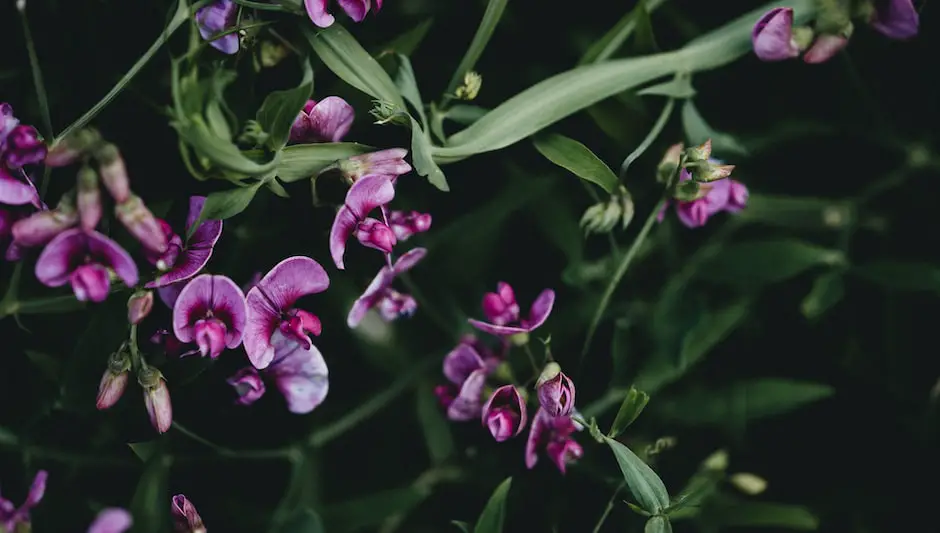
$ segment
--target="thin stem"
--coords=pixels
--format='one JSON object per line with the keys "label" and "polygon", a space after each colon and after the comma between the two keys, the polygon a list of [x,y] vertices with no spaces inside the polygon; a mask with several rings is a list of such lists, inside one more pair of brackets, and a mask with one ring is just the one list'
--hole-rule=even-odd
{"label": "thin stem", "polygon": [[536,362],[534,355],[528,343],[527,343],[522,347],[527,356],[530,364],[531,365],[535,375],[537,376],[542,372]]}
{"label": "thin stem", "polygon": [[639,158],[650,146],[660,134],[665,126],[671,114],[674,107],[675,99],[669,98],[666,104],[662,110],[656,122],[639,146],[635,149],[625,158],[620,167],[619,176],[621,183],[625,180],[627,171],[631,164]]}
{"label": "thin stem", "polygon": [[613,508],[615,500],[619,492],[623,489],[625,485],[625,481],[622,481],[615,490],[611,496],[606,507],[595,526],[592,533],[599,533],[604,523],[611,512]]}
{"label": "thin stem", "polygon": [[471,43],[448,84],[441,106],[443,110],[451,100],[454,93],[463,80],[465,74],[473,69],[476,63],[482,54],[496,27],[507,5],[507,0],[489,0],[484,14]]}
{"label": "thin stem", "polygon": [[18,2],[17,5],[20,16],[27,48],[34,85],[39,106],[44,129],[43,136],[51,139],[54,133],[51,118],[47,95],[39,62],[25,9],[25,2],[22,3]]}
{"label": "thin stem", "polygon": [[293,9],[281,4],[271,4],[256,2],[249,0],[234,0],[235,3],[246,7],[263,11],[275,11],[293,13],[298,13],[301,11]]}
{"label": "thin stem", "polygon": [[292,447],[271,449],[253,450],[234,450],[217,444],[197,434],[175,421],[171,424],[176,430],[193,440],[215,451],[220,455],[228,458],[249,459],[282,459],[290,457],[293,451]]}
{"label": "thin stem", "polygon": [[[389,222],[388,211],[386,205],[380,206],[380,211],[382,215],[385,226],[391,229]],[[386,259],[388,268],[391,270],[394,268],[392,254],[391,252],[385,254]]]}

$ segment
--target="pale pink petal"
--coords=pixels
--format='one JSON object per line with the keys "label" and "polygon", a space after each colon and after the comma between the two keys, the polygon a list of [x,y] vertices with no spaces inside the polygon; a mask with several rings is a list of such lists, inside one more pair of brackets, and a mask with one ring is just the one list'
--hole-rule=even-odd
{"label": "pale pink petal", "polygon": [[195,278],[187,284],[180,293],[173,308],[173,323],[174,333],[181,342],[187,343],[195,340],[194,326],[197,321],[206,317],[209,311],[225,323],[227,330],[225,336],[226,347],[234,348],[239,345],[246,327],[246,319],[247,313],[244,295],[239,287],[230,279],[224,276],[204,274]]}
{"label": "pale pink petal", "polygon": [[327,366],[320,352],[311,344],[308,348],[276,331],[272,337],[271,342],[275,349],[275,358],[268,371],[273,378],[278,388],[284,396],[290,412],[298,414],[309,413],[322,403],[327,395],[329,387]]}
{"label": "pale pink petal", "polygon": [[369,310],[374,307],[384,291],[390,286],[394,279],[394,275],[387,266],[381,268],[376,276],[367,287],[364,292],[354,303],[347,317],[347,323],[348,327],[353,328],[357,327]]}
{"label": "pale pink petal", "polygon": [[88,533],[123,533],[127,531],[133,523],[132,517],[130,513],[124,509],[120,508],[106,508],[99,513],[94,521],[88,529]]}
{"label": "pale pink petal", "polygon": [[447,409],[447,416],[450,420],[457,421],[466,421],[475,419],[479,417],[482,409],[482,402],[481,398],[487,375],[486,369],[480,369],[471,373],[461,386],[457,396]]}
{"label": "pale pink petal", "polygon": [[353,123],[355,114],[353,107],[340,97],[334,96],[329,96],[316,104],[309,113],[309,129],[305,134],[309,137],[304,141],[316,140],[324,142],[340,142],[349,131]]}
{"label": "pale pink petal", "polygon": [[384,175],[371,175],[362,177],[352,185],[347,193],[344,206],[338,211],[331,230],[330,239],[330,247],[331,255],[338,269],[344,269],[343,257],[345,252],[345,244],[351,234],[355,229],[358,222],[364,219],[372,210],[393,200],[395,192],[391,179]]}
{"label": "pale pink petal", "polygon": [[426,248],[415,248],[410,250],[398,258],[393,267],[396,276],[409,270],[413,267],[426,256],[427,252]]}
{"label": "pale pink petal", "polygon": [[350,18],[356,22],[360,22],[364,19],[370,8],[370,0],[337,0],[340,5]]}
{"label": "pale pink petal", "polygon": [[752,31],[752,42],[755,55],[763,61],[779,61],[797,57],[800,51],[792,36],[793,12],[792,8],[775,8],[763,15],[755,25]]}
{"label": "pale pink petal", "polygon": [[304,0],[304,5],[309,18],[317,26],[321,28],[326,28],[332,25],[334,21],[334,17],[327,12],[327,0]]}
{"label": "pale pink petal", "polygon": [[445,356],[443,363],[443,373],[448,380],[457,385],[462,385],[469,377],[475,371],[485,368],[484,362],[478,352],[471,345],[464,343],[459,344]]}
{"label": "pale pink petal", "polygon": [[544,323],[552,311],[555,299],[555,292],[549,288],[540,293],[531,306],[528,319],[524,321],[524,327],[529,331],[536,329]]}
{"label": "pale pink petal", "polygon": [[872,27],[889,38],[902,40],[909,39],[917,35],[919,28],[919,15],[913,4],[912,0],[883,0],[875,3],[876,9],[871,20]]}
{"label": "pale pink petal", "polygon": [[532,469],[537,464],[539,453],[539,449],[542,444],[544,434],[551,429],[549,423],[549,416],[544,409],[539,408],[531,423],[530,430],[527,440],[525,450],[525,464],[528,469]]}
{"label": "pale pink petal", "polygon": [[34,187],[24,181],[13,176],[5,168],[0,168],[0,203],[10,205],[22,205],[34,203],[38,198],[37,193]]}

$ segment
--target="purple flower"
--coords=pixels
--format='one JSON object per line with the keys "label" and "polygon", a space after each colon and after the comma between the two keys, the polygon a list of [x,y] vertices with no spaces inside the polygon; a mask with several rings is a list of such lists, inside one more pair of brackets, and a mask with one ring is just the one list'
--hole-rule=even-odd
{"label": "purple flower", "polygon": [[[321,28],[326,28],[332,25],[335,20],[334,16],[327,11],[327,6],[328,0],[304,0],[304,6],[311,21],[317,26]],[[346,13],[351,18],[356,22],[360,22],[363,20],[370,9],[370,0],[337,0],[340,6]],[[381,8],[382,0],[376,0],[376,12]]]}
{"label": "purple flower", "polygon": [[70,283],[77,299],[83,301],[101,302],[105,300],[110,289],[110,269],[129,287],[136,285],[138,278],[137,268],[129,254],[113,241],[94,231],[88,232],[75,228],[59,234],[48,244],[40,255],[35,266],[35,275],[40,282],[49,287],[56,287]]}
{"label": "purple flower", "polygon": [[484,296],[482,306],[486,317],[491,323],[484,322],[474,319],[467,320],[474,327],[487,333],[498,336],[509,336],[533,331],[542,325],[551,313],[555,298],[555,292],[550,289],[546,289],[541,292],[531,306],[528,318],[524,319],[520,318],[519,306],[516,302],[513,290],[507,283],[501,282],[497,285],[497,293],[488,293]]}
{"label": "purple flower", "polygon": [[[689,201],[676,200],[676,214],[682,224],[689,228],[703,227],[711,216],[727,208],[731,192],[731,179],[723,179],[709,183],[701,184],[701,190],[706,192],[699,198]],[[687,170],[683,170],[680,176],[680,181],[687,181],[691,179],[691,175]],[[668,208],[667,203],[658,216],[658,220],[662,221]]]}
{"label": "purple flower", "polygon": [[290,130],[290,143],[309,143],[340,142],[349,131],[353,123],[355,114],[353,107],[340,97],[330,96],[318,102],[314,100],[308,100],[296,118]]}
{"label": "purple flower", "polygon": [[146,366],[138,372],[138,382],[143,391],[145,406],[152,426],[161,434],[169,430],[172,423],[172,405],[169,391],[164,377],[160,371],[153,367]]}
{"label": "purple flower", "polygon": [[227,383],[235,388],[236,393],[238,396],[236,403],[243,405],[250,405],[262,397],[266,391],[264,383],[258,371],[252,365],[241,369],[234,375],[227,379]]}
{"label": "purple flower", "polygon": [[[208,220],[201,223],[185,244],[180,236],[175,235],[167,222],[157,219],[168,244],[163,254],[147,253],[147,259],[163,273],[153,281],[147,283],[145,287],[149,288],[164,287],[193,277],[204,268],[211,256],[215,245],[221,235],[223,224],[221,220]],[[207,198],[200,196],[190,196],[189,210],[185,227],[187,234],[198,219]]]}
{"label": "purple flower", "polygon": [[733,213],[738,213],[746,207],[747,201],[749,196],[749,192],[746,186],[741,182],[734,180],[729,180],[730,184],[729,199],[724,209],[725,211]]}
{"label": "purple flower", "polygon": [[36,473],[26,499],[22,505],[18,508],[11,502],[0,496],[0,530],[13,533],[16,529],[18,524],[23,524],[28,526],[30,522],[30,510],[36,506],[42,499],[45,491],[48,474],[45,470],[41,470]]}
{"label": "purple flower", "polygon": [[446,355],[443,362],[443,373],[450,383],[436,388],[435,393],[447,411],[447,416],[450,420],[459,421],[467,421],[481,416],[482,406],[481,398],[487,376],[493,371],[499,362],[496,358],[491,356],[485,357],[475,346],[475,338],[470,337],[465,339]]}
{"label": "purple flower", "polygon": [[19,123],[19,119],[15,117],[13,108],[9,103],[0,103],[0,150],[3,147],[8,136]]}
{"label": "purple flower", "polygon": [[338,162],[337,166],[347,182],[351,184],[366,176],[377,175],[387,176],[394,184],[398,176],[411,172],[411,166],[404,159],[408,151],[402,148],[394,148],[353,156]]}
{"label": "purple flower", "polygon": [[171,499],[171,513],[174,524],[174,531],[177,533],[206,533],[206,529],[199,514],[190,500],[184,494],[176,494]]}
{"label": "purple flower", "polygon": [[21,214],[17,212],[4,209],[0,209],[0,251],[4,251],[4,255],[11,255],[14,257],[7,257],[8,260],[17,260],[19,255],[18,251],[18,247],[11,242],[12,238],[12,226],[21,218]]}
{"label": "purple flower", "polygon": [[848,45],[849,40],[847,37],[839,35],[823,34],[818,36],[810,47],[806,52],[803,57],[804,62],[810,64],[818,64],[827,61]]}
{"label": "purple flower", "polygon": [[126,510],[121,508],[104,508],[97,516],[94,521],[90,526],[87,533],[123,533],[130,529],[133,523],[132,515]]}
{"label": "purple flower", "polygon": [[482,409],[482,422],[488,429],[497,442],[502,442],[521,433],[527,421],[527,412],[525,400],[514,385],[505,385],[495,390]]}
{"label": "purple flower", "polygon": [[39,202],[38,192],[34,186],[26,180],[20,179],[11,174],[7,169],[0,167],[0,203],[10,205],[26,205],[28,204],[37,205]]}
{"label": "purple flower", "polygon": [[404,254],[396,261],[393,267],[383,266],[361,296],[356,300],[347,317],[347,325],[351,328],[356,328],[368,311],[373,308],[378,308],[381,317],[386,321],[392,321],[402,316],[411,316],[417,308],[414,298],[409,295],[400,293],[390,287],[397,276],[409,270],[426,255],[427,250],[423,248],[415,248]]}
{"label": "purple flower", "polygon": [[912,0],[876,0],[875,9],[870,21],[872,27],[889,38],[901,40],[909,39],[917,35],[919,28],[919,15],[913,4]]}
{"label": "purple flower", "polygon": [[47,148],[40,138],[38,133],[34,127],[20,124],[11,129],[5,138],[2,148],[2,161],[9,169],[19,169],[26,165],[42,162],[47,153]]}
{"label": "purple flower", "polygon": [[561,473],[565,474],[567,465],[583,456],[583,448],[570,436],[581,428],[568,416],[553,417],[541,407],[533,419],[525,450],[525,461],[527,468],[532,469],[537,464],[539,452],[544,449],[549,458],[554,462]]}
{"label": "purple flower", "polygon": [[388,215],[389,225],[393,231],[398,242],[403,242],[410,238],[414,234],[428,231],[431,227],[432,219],[431,215],[427,213],[420,213],[416,211],[407,212],[401,211],[391,211]]}
{"label": "purple flower", "polygon": [[232,349],[240,345],[246,328],[247,310],[245,297],[240,288],[227,276],[203,274],[195,278],[186,285],[180,293],[173,307],[173,330],[178,340],[185,343],[196,342],[202,356],[218,357],[225,347]]}
{"label": "purple flower", "polygon": [[797,57],[800,52],[799,46],[793,37],[793,10],[789,8],[774,8],[763,15],[757,22],[752,31],[752,42],[754,51],[758,58],[764,61],[779,61]]}
{"label": "purple flower", "polygon": [[217,35],[234,27],[236,23],[237,5],[231,0],[216,0],[216,1],[198,10],[196,14],[196,20],[199,32],[202,38],[210,42],[210,46],[226,54],[235,54],[239,47],[239,37],[237,33],[230,33],[219,38],[211,40]]}
{"label": "purple flower", "polygon": [[127,200],[115,206],[115,215],[125,227],[143,246],[147,252],[155,254],[163,254],[168,249],[168,240],[163,228],[159,221],[146,206],[140,197],[131,195]]}
{"label": "purple flower", "polygon": [[320,264],[311,258],[300,256],[284,259],[270,270],[247,295],[248,318],[245,331],[244,346],[249,359],[255,368],[264,369],[275,359],[275,345],[271,338],[278,332],[299,342],[304,350],[314,350],[307,334],[319,335],[321,331],[320,321],[314,314],[293,307],[297,300],[304,296],[320,293],[329,288],[329,277]]}
{"label": "purple flower", "polygon": [[391,180],[385,175],[370,175],[360,179],[353,184],[347,193],[344,204],[338,211],[333,223],[330,234],[330,251],[337,268],[344,269],[344,255],[347,241],[354,232],[362,245],[389,253],[396,242],[394,232],[386,224],[366,216],[373,210],[390,202],[394,197],[395,191]]}
{"label": "purple flower", "polygon": [[571,379],[561,371],[561,367],[555,362],[547,364],[537,381],[536,386],[538,398],[541,406],[549,415],[554,417],[570,415],[575,404],[575,387]]}
{"label": "purple flower", "polygon": [[[296,414],[305,414],[310,412],[322,403],[327,395],[329,387],[327,366],[320,352],[311,342],[305,345],[292,336],[286,335],[279,329],[274,331],[269,342],[274,354],[271,362],[262,370],[262,374],[273,381],[284,397],[289,411]],[[257,388],[258,384],[250,377],[251,371],[250,367],[242,370],[229,380],[241,397],[239,403],[246,404],[253,402],[264,393],[263,383],[259,392],[242,392],[246,386]]]}

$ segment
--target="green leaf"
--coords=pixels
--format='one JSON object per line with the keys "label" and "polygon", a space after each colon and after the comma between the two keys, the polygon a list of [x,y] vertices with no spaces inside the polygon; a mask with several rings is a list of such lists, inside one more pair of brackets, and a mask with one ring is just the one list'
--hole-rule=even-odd
{"label": "green leaf", "polygon": [[308,508],[301,508],[294,512],[278,530],[278,533],[325,533],[325,529],[322,521],[318,514]]}
{"label": "green leaf", "polygon": [[495,489],[478,519],[474,528],[474,533],[502,533],[504,524],[506,500],[511,485],[512,477],[507,478]]}
{"label": "green leaf", "polygon": [[462,521],[452,520],[450,523],[460,529],[464,533],[471,533],[471,529],[468,523]]}
{"label": "green leaf", "polygon": [[421,126],[413,117],[409,117],[411,122],[412,138],[412,160],[415,170],[419,175],[427,177],[428,181],[438,189],[445,192],[449,191],[449,187],[443,172],[434,160],[432,156],[432,144],[426,133],[422,130]]}
{"label": "green leaf", "polygon": [[704,37],[691,42],[680,50],[642,57],[617,60],[578,67],[543,81],[509,99],[467,128],[449,138],[448,146],[435,148],[434,157],[440,163],[454,162],[476,154],[496,150],[511,145],[556,122],[611,96],[643,85],[659,78],[679,72],[688,73],[709,70],[726,64],[751,51],[751,32],[754,22],[769,9],[775,7],[794,7],[796,25],[811,20],[816,10],[814,0],[788,0],[763,6],[738,18]]}
{"label": "green leaf", "polygon": [[264,181],[266,187],[270,190],[276,195],[282,198],[290,198],[289,194],[279,182],[276,177]]}
{"label": "green leaf", "polygon": [[452,95],[462,82],[465,74],[473,69],[489,41],[507,5],[507,0],[489,0],[483,16],[472,41],[465,53],[447,86],[447,93]]}
{"label": "green leaf", "polygon": [[853,220],[855,216],[851,206],[838,200],[807,197],[796,197],[751,193],[748,198],[747,208],[737,215],[742,221],[757,222],[784,228],[795,229],[837,231]]}
{"label": "green leaf", "polygon": [[416,387],[415,394],[417,415],[423,431],[427,447],[433,464],[441,464],[453,456],[455,448],[454,442],[449,423],[444,417],[429,382],[425,384],[429,386]]}
{"label": "green leaf", "polygon": [[490,110],[479,106],[468,104],[457,104],[448,109],[444,116],[448,119],[463,125],[470,125],[487,114]]}
{"label": "green leaf", "polygon": [[644,533],[672,533],[672,527],[668,517],[661,515],[657,515],[649,518],[646,523],[644,529]]}
{"label": "green leaf", "polygon": [[654,33],[649,9],[648,9],[646,0],[641,0],[635,8],[636,14],[635,18],[636,22],[636,37],[634,43],[634,47],[637,53],[643,54],[657,52],[661,49],[656,41]]}
{"label": "green leaf", "polygon": [[389,75],[379,64],[356,40],[341,24],[333,24],[328,28],[317,31],[305,27],[304,32],[314,51],[328,68],[348,84],[375,98],[392,104],[404,109],[405,105],[401,95]]}
{"label": "green leaf", "polygon": [[127,444],[130,449],[140,460],[146,463],[149,460],[159,451],[159,442],[155,440],[146,442],[130,443]]}
{"label": "green leaf", "polygon": [[825,273],[817,277],[810,291],[801,303],[801,313],[808,319],[813,319],[817,318],[841,301],[844,295],[844,285],[841,271]]}
{"label": "green leaf", "polygon": [[578,65],[584,65],[607,60],[621,48],[626,40],[637,28],[637,17],[641,4],[645,9],[647,13],[653,11],[666,0],[646,0],[624,15],[611,30],[605,33],[603,37],[595,42],[581,58]]}
{"label": "green leaf", "polygon": [[844,255],[839,251],[825,248],[799,240],[789,239],[773,239],[738,243],[726,246],[717,254],[705,262],[696,272],[697,276],[710,281],[732,285],[753,287],[780,282],[791,278],[819,265],[842,265],[845,261]]}
{"label": "green leaf", "polygon": [[72,293],[63,295],[41,298],[29,299],[16,302],[11,310],[11,313],[20,314],[40,314],[63,313],[84,309],[87,307],[86,302],[82,302],[76,299]]}
{"label": "green leaf", "polygon": [[606,438],[607,443],[613,452],[627,485],[641,507],[651,514],[657,514],[669,505],[669,495],[661,479],[650,467],[625,445],[611,438]]}
{"label": "green leaf", "polygon": [[865,280],[890,290],[940,292],[940,267],[932,264],[921,262],[889,260],[879,260],[855,267],[850,270],[851,273]]}
{"label": "green leaf", "polygon": [[725,503],[719,507],[709,511],[709,521],[719,526],[730,527],[767,527],[784,528],[793,530],[814,531],[819,528],[819,521],[810,511],[801,506],[777,503],[733,500]]}
{"label": "green leaf", "polygon": [[672,501],[666,513],[676,519],[683,518],[689,518],[698,514],[703,503],[717,492],[719,484],[723,479],[725,475],[724,471],[703,470],[692,476],[688,483]]}
{"label": "green leaf", "polygon": [[323,518],[330,531],[346,531],[351,532],[369,528],[375,528],[380,525],[388,518],[397,514],[409,512],[426,500],[430,493],[410,486],[388,490],[347,501],[330,504],[325,512]]}
{"label": "green leaf", "polygon": [[624,399],[608,434],[609,438],[615,438],[619,435],[636,420],[643,411],[649,401],[649,396],[644,392],[638,390],[634,387],[631,387]]}
{"label": "green leaf", "polygon": [[835,393],[833,388],[823,384],[772,378],[764,378],[737,382],[712,388],[701,386],[690,389],[681,394],[658,398],[653,408],[657,415],[670,422],[691,425],[723,425],[734,417],[741,417],[747,421],[759,419],[785,413],[825,398]]}
{"label": "green leaf", "polygon": [[327,167],[340,160],[373,151],[373,147],[355,143],[342,142],[338,143],[326,143],[302,144],[287,146],[282,150],[277,169],[277,177],[287,183],[312,178]]}
{"label": "green leaf", "polygon": [[254,197],[263,182],[259,181],[249,186],[209,193],[197,220],[191,227],[187,239],[200,224],[206,220],[224,220],[236,216],[246,209]]}
{"label": "green leaf", "polygon": [[652,95],[665,96],[677,99],[687,99],[695,96],[696,92],[691,83],[690,77],[686,76],[682,76],[669,81],[653,85],[637,92],[639,96]]}
{"label": "green leaf", "polygon": [[170,496],[168,486],[168,476],[169,472],[166,461],[161,453],[156,453],[146,460],[143,472],[131,501],[129,509],[134,519],[133,533],[163,533],[169,529],[169,506]]}
{"label": "green leaf", "polygon": [[428,18],[376,49],[372,55],[377,56],[391,54],[401,54],[409,56],[417,49],[426,36],[433,22],[433,18]]}
{"label": "green leaf", "polygon": [[424,106],[415,75],[412,66],[408,57],[401,54],[396,55],[399,65],[395,80],[395,84],[404,98],[414,109],[417,113],[423,130],[427,130],[428,122],[424,110]]}
{"label": "green leaf", "polygon": [[612,195],[615,192],[618,184],[618,179],[615,173],[588,148],[575,140],[556,134],[538,135],[533,141],[536,149],[551,162],[571,172],[581,179],[596,184]]}
{"label": "green leaf", "polygon": [[687,139],[691,145],[699,145],[711,138],[713,151],[719,158],[724,158],[728,155],[748,155],[748,150],[733,137],[727,134],[716,131],[707,123],[698,111],[692,100],[686,100],[682,109],[682,121]]}
{"label": "green leaf", "polygon": [[259,163],[248,158],[229,140],[220,138],[211,132],[202,117],[191,117],[187,119],[178,119],[171,121],[171,126],[175,128],[179,135],[199,156],[207,158],[212,164],[221,169],[231,171],[246,176],[259,176],[267,173],[276,168],[278,163],[276,159],[263,163]]}
{"label": "green leaf", "polygon": [[291,127],[296,117],[312,94],[314,81],[310,80],[293,89],[274,91],[268,94],[257,113],[256,120],[268,135],[265,143],[272,150],[276,151],[285,146],[288,140]]}

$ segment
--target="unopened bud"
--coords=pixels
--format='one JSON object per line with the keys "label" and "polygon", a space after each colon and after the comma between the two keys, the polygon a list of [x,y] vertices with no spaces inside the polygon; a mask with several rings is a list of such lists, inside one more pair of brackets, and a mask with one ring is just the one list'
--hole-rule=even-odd
{"label": "unopened bud", "polygon": [[54,145],[49,151],[44,162],[47,167],[60,167],[68,165],[74,162],[101,141],[101,137],[97,130],[90,128],[86,128],[71,134]]}
{"label": "unopened bud", "polygon": [[172,408],[169,391],[165,380],[161,372],[156,368],[145,366],[138,372],[138,382],[143,389],[145,405],[152,425],[159,433],[166,433],[172,424]]}
{"label": "unopened bud", "polygon": [[146,206],[140,197],[132,194],[125,202],[117,204],[115,211],[117,217],[125,227],[144,247],[157,254],[164,254],[168,245],[167,237],[157,219]]}
{"label": "unopened bud", "polygon": [[702,466],[706,469],[711,470],[722,471],[728,468],[729,459],[727,451],[723,449],[719,449],[712,454],[703,461]]}
{"label": "unopened bud", "polygon": [[693,180],[698,182],[707,183],[727,178],[730,176],[735,166],[733,165],[718,165],[707,162],[692,167],[691,175]]}
{"label": "unopened bud", "polygon": [[373,100],[374,107],[368,112],[376,119],[375,124],[384,124],[392,122],[402,125],[410,125],[410,120],[407,113],[400,107],[393,103],[382,100]]}
{"label": "unopened bud", "polygon": [[128,301],[128,321],[132,324],[139,324],[152,310],[154,298],[152,291],[138,291],[131,296]]}
{"label": "unopened bud", "polygon": [[113,406],[120,398],[126,389],[129,377],[129,372],[132,366],[129,356],[122,350],[112,354],[109,358],[108,365],[99,384],[96,406],[98,410],[104,410]]}
{"label": "unopened bud", "polygon": [[455,96],[457,99],[469,101],[475,99],[481,89],[482,83],[482,77],[477,72],[471,71],[467,71],[464,76],[463,83],[455,91]]}
{"label": "unopened bud", "polygon": [[792,31],[791,40],[795,43],[800,51],[805,51],[812,43],[815,37],[815,33],[812,28],[805,26],[798,27],[794,27]]}
{"label": "unopened bud", "polygon": [[686,150],[686,158],[691,162],[707,161],[711,157],[712,147],[712,142],[710,138],[702,144],[695,147],[691,147]]}
{"label": "unopened bud", "polygon": [[394,181],[399,176],[409,172],[413,169],[404,159],[408,151],[402,148],[393,148],[352,156],[335,164],[350,185],[365,175],[385,175]]}
{"label": "unopened bud", "polygon": [[669,181],[676,172],[681,162],[681,157],[684,150],[684,143],[677,143],[668,148],[657,168],[657,181],[661,183],[665,183]]}
{"label": "unopened bud", "polygon": [[89,231],[94,229],[100,221],[102,214],[102,208],[99,188],[98,185],[98,175],[92,167],[85,165],[79,171],[77,179],[77,204],[82,228]]}
{"label": "unopened bud", "polygon": [[24,247],[32,247],[46,244],[63,231],[75,225],[80,219],[75,207],[75,191],[71,190],[64,194],[55,208],[51,210],[37,212],[28,217],[21,219],[14,223],[11,230],[15,244]]}
{"label": "unopened bud", "polygon": [[729,482],[742,492],[749,495],[757,495],[765,491],[767,487],[767,482],[762,478],[754,474],[748,473],[736,473],[729,477]]}
{"label": "unopened bud", "polygon": [[124,161],[118,149],[114,144],[107,143],[99,146],[94,152],[94,156],[99,163],[99,170],[103,183],[115,201],[120,204],[126,202],[130,199],[131,195],[128,176]]}

